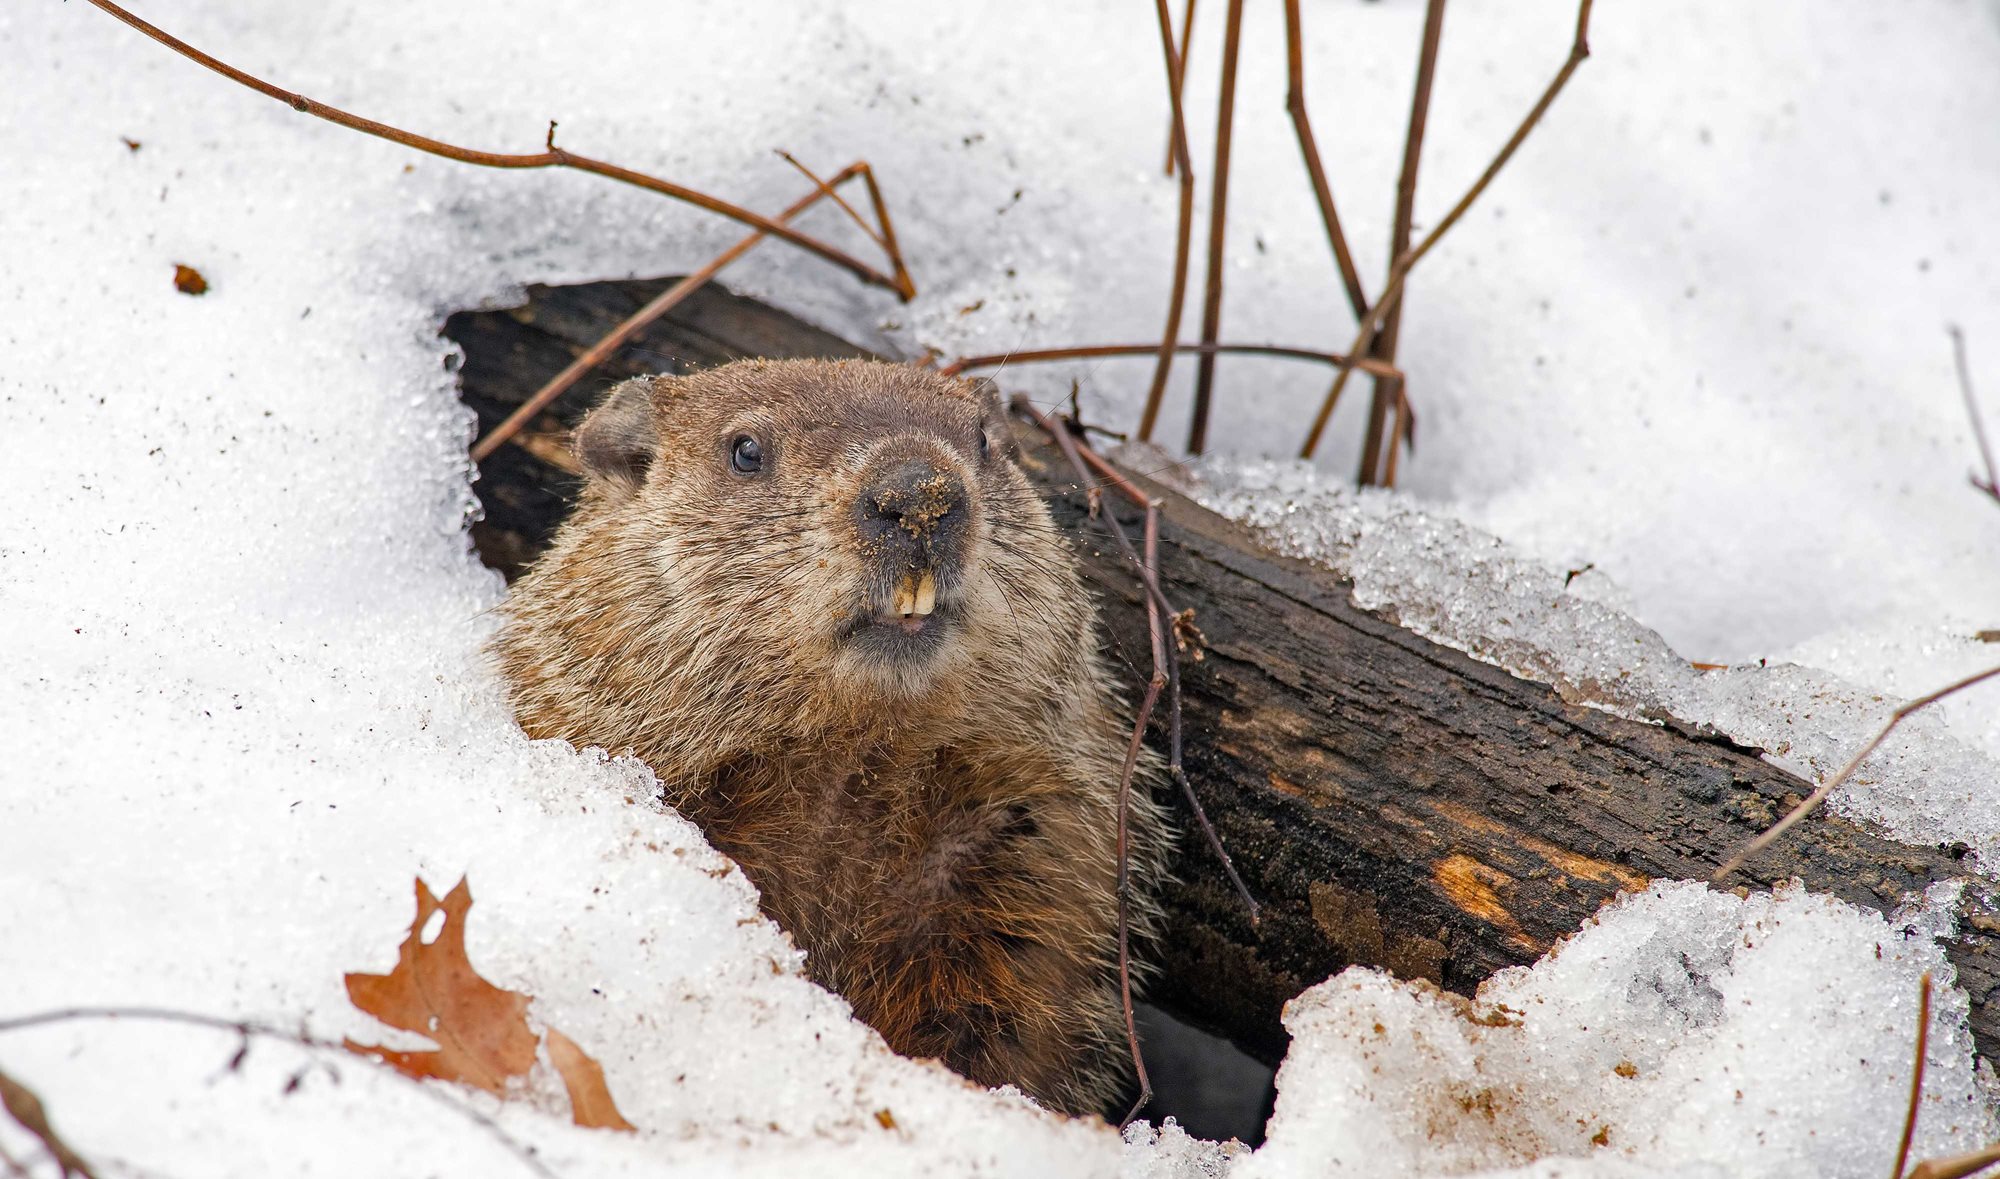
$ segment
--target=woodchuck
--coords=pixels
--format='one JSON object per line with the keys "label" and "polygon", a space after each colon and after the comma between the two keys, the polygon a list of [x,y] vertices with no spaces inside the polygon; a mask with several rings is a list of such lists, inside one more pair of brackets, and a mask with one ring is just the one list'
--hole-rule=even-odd
{"label": "woodchuck", "polygon": [[[696,822],[760,889],[763,909],[805,949],[808,974],[838,993],[900,1053],[941,1059],[979,1083],[1016,1085],[1054,1109],[1103,1112],[1129,1074],[1116,974],[1116,797],[1130,729],[1100,658],[1095,612],[1064,541],[1018,465],[996,386],[873,361],[742,361],[696,375],[634,379],[617,386],[576,431],[574,447],[586,478],[579,505],[539,562],[512,588],[495,646],[521,727],[530,735],[636,754],[656,772],[668,802]],[[1143,766],[1130,805],[1132,916],[1135,943],[1152,932],[1167,835]]]}

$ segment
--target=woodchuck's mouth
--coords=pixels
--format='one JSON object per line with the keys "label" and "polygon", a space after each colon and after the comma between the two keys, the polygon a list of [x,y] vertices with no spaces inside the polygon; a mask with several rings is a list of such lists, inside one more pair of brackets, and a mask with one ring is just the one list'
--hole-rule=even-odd
{"label": "woodchuck's mouth", "polygon": [[934,653],[957,620],[957,604],[939,598],[936,578],[929,570],[921,574],[903,577],[883,604],[864,600],[840,629],[840,638],[869,656],[900,663],[921,660]]}
{"label": "woodchuck's mouth", "polygon": [[849,646],[870,658],[898,664],[922,662],[936,653],[952,627],[954,613],[941,608],[924,617],[880,612],[859,615],[845,625],[843,637]]}

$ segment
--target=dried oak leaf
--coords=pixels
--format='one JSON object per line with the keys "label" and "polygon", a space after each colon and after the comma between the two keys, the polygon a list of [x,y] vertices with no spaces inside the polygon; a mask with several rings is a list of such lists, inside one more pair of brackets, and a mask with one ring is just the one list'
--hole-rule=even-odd
{"label": "dried oak leaf", "polygon": [[[526,1074],[535,1061],[537,1038],[524,1016],[531,997],[496,987],[474,971],[465,951],[465,917],[473,900],[464,878],[440,903],[420,877],[416,882],[417,914],[400,948],[397,966],[387,975],[348,973],[344,979],[353,1004],[389,1025],[428,1037],[439,1046],[433,1051],[405,1051],[345,1041],[351,1051],[376,1057],[407,1075],[459,1081],[499,1094],[509,1080]],[[440,911],[445,918],[433,942],[423,941],[424,926]]]}
{"label": "dried oak leaf", "polygon": [[183,264],[175,264],[174,285],[177,290],[184,294],[195,296],[203,295],[208,289],[208,283],[197,269]]}
{"label": "dried oak leaf", "polygon": [[592,1128],[606,1128],[631,1132],[636,1129],[619,1111],[608,1089],[601,1064],[585,1053],[568,1037],[551,1026],[544,1036],[550,1059],[563,1081],[571,1104],[573,1122],[577,1125]]}
{"label": "dried oak leaf", "polygon": [[[417,909],[394,970],[385,975],[350,973],[344,979],[354,1005],[390,1025],[428,1037],[439,1046],[435,1051],[405,1051],[344,1041],[348,1050],[377,1058],[407,1075],[464,1082],[501,1095],[508,1081],[525,1075],[535,1063],[538,1038],[524,1017],[531,997],[497,987],[477,974],[465,950],[465,921],[473,899],[464,879],[440,902],[420,877],[416,882]],[[610,1095],[600,1064],[559,1031],[549,1027],[545,1038],[550,1060],[566,1087],[576,1125],[634,1131]],[[444,918],[433,940],[424,941],[425,926],[440,912]]]}

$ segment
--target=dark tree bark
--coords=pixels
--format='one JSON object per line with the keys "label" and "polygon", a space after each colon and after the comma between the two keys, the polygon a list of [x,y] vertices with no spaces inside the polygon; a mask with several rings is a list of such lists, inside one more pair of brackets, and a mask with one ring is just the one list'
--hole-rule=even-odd
{"label": "dark tree bark", "polygon": [[[1285,1049],[1279,1009],[1292,995],[1350,964],[1368,964],[1468,994],[1497,968],[1531,962],[1615,895],[1657,878],[1705,878],[1733,849],[1809,792],[1808,784],[1760,760],[1757,751],[1685,729],[1632,722],[1564,702],[1552,691],[1427,641],[1353,605],[1348,587],[1321,568],[1274,554],[1238,526],[1158,487],[1162,501],[1162,583],[1178,608],[1191,608],[1207,642],[1201,660],[1182,665],[1187,772],[1266,916],[1254,930],[1209,849],[1190,831],[1179,848],[1155,1002],[1273,1062]],[[577,353],[666,285],[664,280],[532,289],[526,308],[453,315],[445,331],[465,348],[463,395],[488,429]],[[702,367],[741,356],[860,356],[863,351],[781,313],[709,286],[558,403],[538,429],[553,434],[574,421],[607,384],[628,375]],[[1895,844],[1821,811],[1737,877],[1755,888],[1798,876],[1809,887],[1882,912],[1930,883],[1963,875],[1954,850]],[[1099,594],[1114,661],[1135,685],[1149,673],[1145,615],[1137,584],[1055,450],[1025,425],[1026,458]],[[503,447],[482,468],[479,490],[488,518],[474,530],[484,556],[509,576],[542,545],[567,507],[568,478],[519,447]],[[2000,1042],[2000,922],[1974,915],[1948,951],[1972,1000],[1971,1029],[1983,1055]],[[1107,495],[1103,505],[1136,523],[1137,515]]]}

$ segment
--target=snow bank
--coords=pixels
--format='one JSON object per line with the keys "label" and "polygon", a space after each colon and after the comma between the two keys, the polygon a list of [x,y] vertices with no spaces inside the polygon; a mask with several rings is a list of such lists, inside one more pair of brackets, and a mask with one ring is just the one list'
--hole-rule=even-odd
{"label": "snow bank", "polygon": [[[1265,1146],[1231,1174],[1236,1179],[1324,1176],[1513,1175],[1874,1175],[1894,1161],[1907,1101],[1921,973],[1951,974],[1935,939],[1952,920],[1921,904],[1888,920],[1795,889],[1740,900],[1695,884],[1662,884],[1616,903],[1532,968],[1503,970],[1482,986],[1476,1003],[1356,967],[1309,990],[1286,1008],[1293,1048],[1278,1078],[1279,1098]],[[1974,1078],[1963,994],[1947,987],[1934,1014],[1915,1157],[1977,1150],[2000,1130]],[[1940,888],[1941,908],[1956,901]]]}
{"label": "snow bank", "polygon": [[[1167,1128],[1120,1137],[894,1057],[809,982],[741,879],[684,822],[647,806],[644,770],[521,739],[478,652],[501,587],[468,553],[466,431],[437,327],[449,310],[513,299],[520,283],[685,271],[742,231],[590,176],[470,170],[310,120],[181,61],[82,3],[0,10],[0,464],[11,475],[0,549],[0,1016],[75,1004],[142,1004],[262,1020],[332,1038],[381,1034],[346,1002],[342,972],[386,969],[409,914],[411,878],[473,881],[472,959],[599,1058],[637,1137],[572,1129],[547,1104],[471,1102],[560,1173],[1218,1175],[1234,1154]],[[1786,649],[1879,687],[1915,646],[1996,622],[1993,525],[1958,481],[1967,453],[1937,324],[1947,313],[2000,342],[1990,196],[2000,149],[1975,115],[1997,105],[1991,6],[1932,0],[1888,15],[1862,3],[1613,6],[1600,14],[1595,57],[1485,206],[1418,277],[1404,337],[1425,431],[1410,486],[1545,558],[1593,560],[1631,590],[1635,616],[1687,653],[1727,659]],[[575,26],[538,4],[255,3],[147,5],[144,13],[230,60],[319,98],[468,145],[531,149],[554,117],[564,144],[771,209],[805,189],[770,149],[785,146],[824,171],[860,155],[877,163],[924,295],[907,308],[792,250],[768,246],[729,274],[734,285],[874,345],[959,352],[1146,337],[1164,298],[1174,190],[1157,176],[1161,84],[1145,5],[599,3]],[[289,1089],[299,1054],[261,1041],[234,1072],[229,1036],[124,1021],[0,1034],[0,1057],[93,1157],[160,1174],[505,1174],[520,1164],[488,1132],[397,1079],[345,1060]],[[1276,8],[1249,17],[1227,323],[1231,336],[1324,342],[1347,331],[1276,104]],[[1419,6],[1401,2],[1312,8],[1313,101],[1358,250],[1376,271]],[[1563,52],[1569,9],[1541,2],[1453,7],[1420,221],[1474,172]],[[1288,449],[1320,373],[1232,361],[1218,438],[1241,453]],[[1052,397],[1080,377],[1093,413],[1130,417],[1145,369],[1121,363],[1008,374]],[[1317,1057],[1300,1056],[1268,1158],[1341,1149],[1308,1128]],[[1814,968],[1860,988],[1876,969],[1849,916]],[[1524,1025],[1553,1062],[1595,1060],[1567,1031]],[[1991,713],[1952,712],[1953,739],[1992,755]],[[1731,1069],[1782,1071],[1794,1045],[1750,1041]],[[1333,467],[1351,466],[1357,399],[1337,417]],[[1640,994],[1603,1018],[1657,1029]],[[1772,680],[1767,708],[1799,708],[1807,688]],[[175,293],[173,264],[201,269],[209,294]],[[805,224],[863,250],[828,209]],[[1216,59],[1212,13],[1197,39],[1197,74]],[[1680,1092],[1717,1101],[1719,1072]],[[1808,1121],[1778,1106],[1786,1142]]]}

